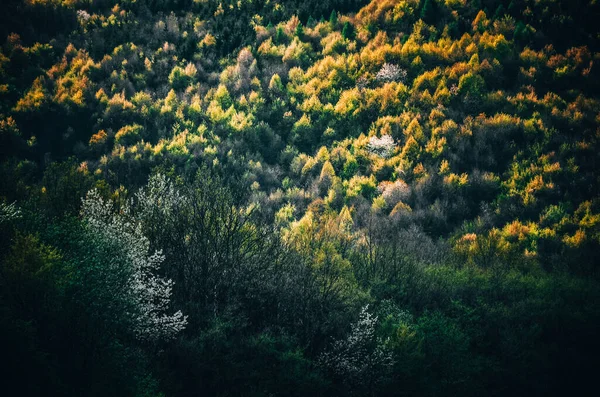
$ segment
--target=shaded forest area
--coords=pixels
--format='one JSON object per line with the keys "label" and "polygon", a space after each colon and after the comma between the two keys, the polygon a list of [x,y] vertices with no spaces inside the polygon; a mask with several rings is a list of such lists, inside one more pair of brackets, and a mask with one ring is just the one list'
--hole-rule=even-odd
{"label": "shaded forest area", "polygon": [[39,396],[519,396],[588,395],[594,389],[600,351],[600,70],[600,4],[590,0],[53,0],[4,0],[0,6],[0,336],[2,343],[2,390],[8,395]]}

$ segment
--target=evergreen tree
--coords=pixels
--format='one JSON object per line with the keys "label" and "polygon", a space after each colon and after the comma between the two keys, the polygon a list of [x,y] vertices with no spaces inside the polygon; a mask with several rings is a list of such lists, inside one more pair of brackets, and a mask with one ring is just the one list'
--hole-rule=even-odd
{"label": "evergreen tree", "polygon": [[275,38],[275,43],[278,44],[284,44],[286,41],[286,36],[282,27],[281,26],[277,28]]}
{"label": "evergreen tree", "polygon": [[435,23],[436,5],[435,1],[431,0],[425,0],[422,7],[420,14],[420,18],[424,21],[428,23]]}
{"label": "evergreen tree", "polygon": [[297,38],[302,38],[304,35],[304,30],[303,26],[301,22],[299,22],[295,29],[295,36],[299,37]]}
{"label": "evergreen tree", "polygon": [[518,21],[516,25],[514,33],[514,37],[515,41],[519,42],[523,42],[526,41],[528,34],[528,30],[526,26],[522,21]]}
{"label": "evergreen tree", "polygon": [[335,28],[337,24],[338,20],[337,12],[334,10],[333,10],[330,15],[329,22],[332,27]]}
{"label": "evergreen tree", "polygon": [[350,40],[354,39],[354,32],[353,25],[352,25],[347,21],[346,23],[345,21],[342,31],[342,36],[344,39],[348,39]]}
{"label": "evergreen tree", "polygon": [[508,8],[508,13],[514,16],[516,7],[514,1],[515,0],[513,0],[509,3]]}
{"label": "evergreen tree", "polygon": [[501,3],[497,8],[494,15],[494,19],[498,20],[499,19],[503,18],[506,13],[506,11],[503,5]]}

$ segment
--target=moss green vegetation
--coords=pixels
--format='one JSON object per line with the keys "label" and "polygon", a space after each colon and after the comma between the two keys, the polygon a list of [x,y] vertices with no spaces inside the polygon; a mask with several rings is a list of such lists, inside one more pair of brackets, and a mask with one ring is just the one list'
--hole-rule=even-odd
{"label": "moss green vegetation", "polygon": [[583,0],[328,0],[5,0],[0,7],[0,335],[3,345],[2,389],[10,395],[145,396],[518,396],[581,395],[594,385],[600,348],[600,39],[598,2]]}

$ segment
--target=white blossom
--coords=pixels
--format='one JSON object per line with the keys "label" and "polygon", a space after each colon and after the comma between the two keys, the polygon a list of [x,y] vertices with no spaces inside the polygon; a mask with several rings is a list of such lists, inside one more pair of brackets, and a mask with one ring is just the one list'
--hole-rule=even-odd
{"label": "white blossom", "polygon": [[7,204],[3,203],[0,203],[0,225],[7,222],[14,220],[19,219],[21,215],[20,209],[16,205],[16,203]]}
{"label": "white blossom", "polygon": [[77,16],[80,21],[86,21],[90,19],[91,17],[91,16],[87,11],[83,10],[77,10]]}
{"label": "white blossom", "polygon": [[382,82],[393,82],[397,81],[404,82],[407,76],[407,72],[403,69],[394,64],[385,63],[376,75],[376,80]]}
{"label": "white blossom", "polygon": [[390,157],[394,152],[396,148],[396,145],[393,138],[389,135],[383,135],[379,138],[373,135],[370,139],[367,147],[370,152],[381,157],[386,158]]}
{"label": "white blossom", "polygon": [[135,198],[136,199],[135,206],[137,216],[143,219],[151,219],[153,212],[158,211],[164,216],[163,219],[174,219],[176,212],[187,204],[188,199],[183,195],[179,191],[174,184],[167,177],[162,174],[157,174],[150,177],[147,185],[136,193]]}
{"label": "white blossom", "polygon": [[[82,214],[88,231],[96,241],[109,247],[116,247],[115,251],[102,258],[104,268],[111,272],[125,275],[126,280],[122,282],[107,281],[106,287],[114,289],[110,292],[130,303],[134,310],[129,320],[132,325],[132,330],[139,339],[151,341],[172,339],[179,332],[185,328],[188,319],[179,310],[173,314],[167,314],[173,287],[173,281],[155,275],[165,258],[160,250],[151,254],[149,241],[142,232],[141,225],[132,217],[129,205],[125,205],[120,212],[115,211],[111,202],[103,200],[96,189],[89,191],[83,201]],[[106,280],[113,280],[111,276]]]}
{"label": "white blossom", "polygon": [[401,180],[397,180],[392,183],[387,183],[380,185],[379,190],[383,197],[386,203],[392,206],[396,205],[399,201],[405,202],[409,198],[411,193],[411,189],[409,185],[405,182]]}
{"label": "white blossom", "polygon": [[359,315],[358,321],[351,326],[351,331],[346,338],[335,341],[330,350],[323,353],[319,356],[318,363],[338,376],[352,383],[361,384],[377,382],[391,370],[393,363],[392,353],[383,342],[376,337],[375,330],[378,318],[369,313],[368,306],[363,307]]}

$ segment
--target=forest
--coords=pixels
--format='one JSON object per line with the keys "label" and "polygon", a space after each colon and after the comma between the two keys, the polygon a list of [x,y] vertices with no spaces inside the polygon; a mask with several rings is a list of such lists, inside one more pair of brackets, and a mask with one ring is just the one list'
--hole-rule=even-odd
{"label": "forest", "polygon": [[600,3],[592,0],[1,0],[0,15],[0,389],[5,396],[267,397],[278,396],[595,396],[600,338]]}

